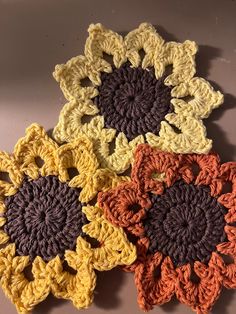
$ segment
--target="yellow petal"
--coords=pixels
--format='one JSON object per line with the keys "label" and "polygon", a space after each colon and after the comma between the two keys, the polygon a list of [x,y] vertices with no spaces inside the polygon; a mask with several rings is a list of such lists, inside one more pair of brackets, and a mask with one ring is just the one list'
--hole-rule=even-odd
{"label": "yellow petal", "polygon": [[0,244],[4,244],[8,242],[9,238],[9,236],[2,230],[0,230]]}
{"label": "yellow petal", "polygon": [[102,163],[101,163],[103,167],[106,167],[118,173],[122,173],[129,168],[133,160],[134,152],[138,144],[144,143],[144,136],[140,135],[136,137],[132,140],[128,141],[124,133],[119,133],[115,141],[115,147],[114,152],[108,155],[106,151],[106,147],[104,146],[103,145],[100,153],[102,156]]}
{"label": "yellow petal", "polygon": [[[126,61],[125,49],[122,36],[106,28],[99,23],[97,24],[91,24],[88,30],[89,36],[86,42],[85,49],[85,53],[86,57],[92,60],[102,59],[104,52],[109,55],[113,56],[114,65],[118,68]],[[107,62],[104,63],[108,66]]]}
{"label": "yellow petal", "polygon": [[201,78],[195,77],[188,82],[184,82],[172,89],[171,93],[173,97],[181,97],[192,96],[192,100],[190,97],[190,101],[185,102],[182,100],[172,100],[176,114],[186,115],[191,115],[199,119],[207,118],[212,111],[214,109],[220,106],[223,102],[224,98],[222,94],[218,91],[214,91],[213,87],[205,80]]}
{"label": "yellow petal", "polygon": [[102,217],[103,211],[102,209],[97,206],[93,206],[87,205],[89,206],[83,206],[82,210],[85,214],[88,220],[90,221],[97,220]]}
{"label": "yellow petal", "polygon": [[4,259],[5,257],[8,261],[12,260],[15,255],[15,246],[14,244],[10,244],[5,247],[6,248],[0,249],[0,260]]}
{"label": "yellow petal", "polygon": [[10,182],[4,180],[0,180],[0,196],[6,196],[14,194],[17,190],[17,189],[20,185],[23,179],[23,175],[16,161],[13,156],[11,156],[5,152],[0,152],[0,173],[2,172],[6,172],[9,176]]}
{"label": "yellow petal", "polygon": [[97,207],[89,206],[83,208],[83,211],[91,222],[83,226],[83,232],[96,239],[101,243],[101,247],[97,248],[91,249],[93,252],[92,263],[95,269],[102,270],[108,270],[116,266],[121,265],[130,265],[135,261],[136,257],[136,249],[134,245],[129,242],[123,230],[120,228],[114,226],[109,222],[107,221],[103,215],[102,210]]}
{"label": "yellow petal", "polygon": [[157,47],[161,47],[164,45],[164,41],[160,35],[156,31],[154,27],[150,24],[146,23],[142,23],[138,28],[128,33],[128,34],[125,38],[125,45],[127,49],[126,54],[133,67],[139,67],[141,60],[139,53],[140,50],[143,49],[145,53],[145,56],[141,66],[144,68],[154,65],[154,54]]}
{"label": "yellow petal", "polygon": [[[196,71],[195,66],[195,55],[197,51],[197,44],[192,41],[187,40],[183,43],[167,42],[161,52],[156,49],[156,54],[155,59],[160,60],[160,58],[165,66],[169,65],[173,65],[173,73],[168,76],[165,80],[165,84],[169,86],[175,86],[183,82],[189,81],[194,75]],[[159,71],[155,64],[154,66],[156,71],[156,76],[160,76],[164,74]]]}
{"label": "yellow petal", "polygon": [[2,227],[6,222],[6,218],[2,217],[0,217],[0,227]]}
{"label": "yellow petal", "polygon": [[57,163],[59,171],[59,178],[63,181],[70,181],[69,175],[67,169],[70,168],[76,168],[79,173],[78,177],[83,176],[81,177],[86,177],[88,173],[93,173],[97,169],[99,164],[95,155],[93,152],[93,148],[92,143],[87,137],[81,135],[78,139],[71,143],[63,145],[58,149],[57,154]]}
{"label": "yellow petal", "polygon": [[96,283],[96,275],[94,271],[91,263],[87,260],[78,262],[79,257],[75,252],[71,252],[76,256],[73,260],[69,259],[69,252],[66,252],[65,259],[71,267],[78,272],[74,275],[69,273],[69,272],[62,270],[58,272],[55,278],[54,282],[52,286],[52,293],[58,298],[68,299],[72,301],[75,307],[79,309],[86,308],[91,304],[93,297],[93,291],[95,287]]}
{"label": "yellow petal", "polygon": [[24,268],[28,265],[29,261],[29,257],[21,256],[15,256],[15,246],[12,244],[3,249],[0,252],[0,264],[1,282],[1,286],[6,295],[15,305],[19,313],[28,313],[29,309],[25,308],[21,301],[22,292],[28,283],[28,282],[24,276],[23,273]]}
{"label": "yellow petal", "polygon": [[[83,56],[77,56],[68,61],[66,64],[57,65],[53,74],[55,79],[60,83],[60,87],[62,90],[66,99],[70,100],[77,99],[87,99],[92,98],[96,90],[95,85],[100,85],[100,71],[107,70],[99,61],[95,62],[92,62]],[[86,78],[89,78],[94,85],[95,86],[91,86],[83,87],[81,81]]]}
{"label": "yellow petal", "polygon": [[[22,171],[28,176],[33,179],[38,178],[39,174],[44,176],[49,175],[57,175],[57,170],[55,160],[55,152],[58,146],[52,139],[50,139],[46,132],[42,127],[37,124],[33,124],[26,129],[26,135],[18,141],[14,149],[14,154],[16,158],[20,165]],[[37,165],[36,161],[38,157],[42,159],[44,163],[42,167]]]}
{"label": "yellow petal", "polygon": [[2,200],[0,196],[0,214],[4,214],[6,210],[5,204],[3,200],[3,198]]}
{"label": "yellow petal", "polygon": [[[165,117],[170,124],[164,121],[161,122],[161,128],[158,136],[152,133],[146,133],[147,142],[152,146],[162,150],[177,153],[208,153],[212,146],[212,141],[206,138],[206,130],[201,120],[196,119],[190,116],[189,117],[174,115],[176,114],[170,114]],[[175,132],[176,131],[170,126],[172,125],[176,126],[181,132],[180,134]]]}
{"label": "yellow petal", "polygon": [[29,256],[15,256],[12,262],[12,266],[14,270],[15,273],[22,273],[26,266],[27,267],[29,264],[30,260]]}
{"label": "yellow petal", "polygon": [[[79,99],[81,100],[74,100],[69,103],[65,105],[60,114],[59,119],[58,125],[54,128],[53,135],[56,140],[60,143],[62,143],[65,141],[69,142],[76,139],[82,133],[92,132],[92,130],[97,132],[99,137],[101,128],[102,130],[103,124],[99,131],[99,127],[94,129],[94,122],[90,121],[91,122],[82,122],[82,118],[85,116],[91,117],[97,114],[98,110],[96,106],[91,102],[93,101]],[[94,135],[93,133],[89,135]]]}

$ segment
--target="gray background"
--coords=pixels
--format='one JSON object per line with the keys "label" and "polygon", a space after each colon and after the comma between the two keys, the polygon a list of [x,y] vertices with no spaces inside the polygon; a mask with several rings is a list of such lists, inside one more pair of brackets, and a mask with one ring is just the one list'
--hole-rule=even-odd
{"label": "gray background", "polygon": [[[0,148],[11,152],[18,138],[23,136],[25,128],[34,121],[42,124],[48,131],[56,124],[59,112],[65,102],[59,87],[52,77],[51,73],[57,63],[63,63],[73,56],[83,53],[84,42],[87,36],[87,28],[90,23],[100,22],[113,30],[124,33],[135,28],[143,21],[150,22],[157,27],[160,34],[167,40],[183,41],[187,39],[195,40],[199,45],[199,52],[197,56],[197,75],[207,78],[214,86],[225,93],[225,103],[221,108],[216,110],[206,122],[209,137],[214,140],[214,149],[218,151],[224,161],[235,160],[236,150],[235,126],[236,110],[236,2],[232,0],[219,1],[203,0],[193,1],[189,0],[163,1],[147,0],[143,1],[127,0],[118,1],[64,0],[0,0]],[[131,313],[141,313],[136,303],[136,293],[132,274],[127,274],[117,270],[98,274],[98,282],[95,294],[94,304],[86,313],[95,313],[99,314],[108,313],[116,314]],[[34,314],[78,313],[70,302],[59,300],[49,297],[46,301],[36,307]],[[236,294],[232,291],[223,291],[213,310],[213,314],[233,314],[236,310]],[[177,314],[192,313],[190,309],[174,301],[159,308],[155,308],[151,313],[173,313]],[[16,314],[15,309],[0,291],[0,313],[9,314]]]}

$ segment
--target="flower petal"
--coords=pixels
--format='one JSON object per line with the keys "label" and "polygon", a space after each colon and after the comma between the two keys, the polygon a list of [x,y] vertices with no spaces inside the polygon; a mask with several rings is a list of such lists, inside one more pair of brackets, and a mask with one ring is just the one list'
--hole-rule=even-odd
{"label": "flower petal", "polygon": [[145,56],[142,62],[142,67],[144,68],[154,66],[155,72],[157,78],[161,77],[164,73],[166,66],[173,64],[173,73],[166,78],[165,83],[168,85],[175,85],[187,81],[192,78],[195,72],[195,56],[197,49],[196,42],[186,41],[183,44],[172,42],[165,43],[161,36],[156,31],[152,25],[147,23],[142,23],[138,28],[130,32],[125,38],[125,45],[127,49],[127,56],[133,67],[138,67],[141,60],[138,51],[143,49],[145,53]]}
{"label": "flower petal", "polygon": [[[220,188],[220,182],[222,181],[219,174],[220,168],[220,160],[219,155],[213,153],[209,153],[205,155],[203,154],[197,155],[199,154],[188,154],[184,156],[183,160],[183,164],[181,169],[182,175],[186,182],[191,183],[193,180],[195,184],[200,185],[206,185],[210,186],[212,195],[216,195],[219,194]],[[199,172],[195,174],[194,171],[194,167],[196,164],[199,168]]]}
{"label": "flower petal", "polygon": [[0,245],[3,244],[7,243],[9,239],[9,236],[2,230],[0,230]]}
{"label": "flower petal", "polygon": [[21,293],[21,301],[23,305],[27,310],[27,311],[31,311],[35,306],[45,300],[48,295],[50,291],[50,283],[51,279],[48,275],[46,271],[46,266],[45,263],[43,269],[41,263],[43,262],[38,258],[37,257],[33,263],[32,271],[34,279],[35,280],[29,281],[25,279],[27,283],[26,284],[22,292]]}
{"label": "flower petal", "polygon": [[202,78],[195,77],[190,80],[186,82],[184,82],[173,88],[171,93],[173,97],[181,97],[192,96],[193,98],[186,102],[182,100],[175,102],[173,102],[174,108],[175,113],[178,114],[187,116],[189,115],[193,116],[197,119],[202,119],[208,117],[212,110],[218,107],[222,104],[224,99],[223,95],[218,91],[214,91],[213,87],[207,81]]}
{"label": "flower petal", "polygon": [[[29,256],[14,256],[15,252],[15,245],[10,245],[3,250],[1,250],[0,257],[0,266],[3,261],[4,265],[3,275],[0,282],[3,289],[8,298],[14,303],[19,313],[27,313],[32,310],[35,303],[36,294],[37,294],[37,290],[33,291],[33,292],[29,290],[31,285],[24,275],[23,272],[26,266],[29,265]],[[25,298],[25,294],[27,294],[26,300]],[[38,291],[41,291],[40,288]],[[39,287],[37,284],[37,288]]]}
{"label": "flower petal", "polygon": [[[231,255],[234,256],[234,262],[227,264],[224,261],[219,255],[215,253],[215,254],[217,257],[217,261],[214,261],[214,263],[213,267],[217,267],[218,271],[219,270],[223,280],[223,286],[229,289],[235,289],[236,287],[236,261],[235,254],[236,250],[235,249],[235,244],[234,247],[231,254],[228,253],[227,255]],[[226,252],[224,246],[220,247],[219,248],[219,252],[220,250],[222,254],[224,250],[225,254]]]}
{"label": "flower petal", "polygon": [[[66,144],[60,147],[57,151],[57,165],[59,172],[59,179],[64,182],[69,182],[69,186],[78,188],[82,188],[80,195],[80,200],[84,202],[91,200],[96,194],[101,187],[99,184],[99,181],[95,175],[99,164],[96,157],[94,153],[92,144],[87,137],[81,135],[78,139],[71,143]],[[74,168],[78,171],[78,175],[71,179],[68,172],[68,168]]]}
{"label": "flower petal", "polygon": [[[182,116],[178,115],[174,114],[168,114],[165,118],[168,122],[162,120],[160,131],[158,136],[152,133],[146,133],[147,142],[152,146],[156,147],[161,150],[166,151],[178,153],[206,153],[210,150],[212,145],[212,141],[206,138],[206,130],[201,120],[198,120],[191,116]],[[175,132],[171,125],[173,125],[182,131],[180,134]]]}
{"label": "flower petal", "polygon": [[199,279],[199,283],[196,283],[191,280],[191,276],[192,272],[190,264],[182,266],[177,269],[178,277],[176,287],[176,295],[179,301],[189,306],[198,313],[208,313],[211,309],[214,303],[218,297],[221,290],[221,277],[219,271],[215,268],[204,264],[199,262],[195,262],[194,267],[194,271]]}
{"label": "flower petal", "polygon": [[89,201],[95,197],[99,191],[105,191],[110,188],[116,187],[119,183],[123,182],[128,181],[128,177],[121,176],[117,176],[115,173],[110,170],[106,168],[107,169],[99,169],[94,173],[90,173],[90,175],[88,178],[87,183],[85,186],[84,184],[86,180],[83,177],[79,178],[80,177],[75,178],[70,182],[70,186],[82,186],[84,185],[83,189],[80,194],[80,200],[84,202],[88,202]]}
{"label": "flower petal", "polygon": [[[220,190],[223,194],[218,198],[218,202],[219,202],[228,209],[228,213],[225,215],[225,219],[227,223],[235,223],[236,221],[236,162],[228,162],[221,165],[220,173],[221,171],[222,182],[220,186]],[[232,185],[232,190],[225,194],[223,188],[225,183],[228,183]]]}
{"label": "flower petal", "polygon": [[[180,166],[180,162],[182,157],[179,155],[175,155],[168,153],[162,152],[152,148],[148,144],[143,144],[138,147],[135,153],[135,162],[132,169],[132,180],[137,183],[139,189],[146,192],[151,191],[157,194],[161,194],[163,191],[163,183],[160,181],[163,181],[169,186],[178,178],[177,170]],[[157,178],[156,180],[155,175]]]}
{"label": "flower petal", "polygon": [[[126,61],[125,49],[122,36],[106,28],[99,23],[97,24],[91,24],[88,30],[89,36],[86,42],[85,49],[85,54],[88,59],[94,60],[98,59],[102,59],[104,52],[109,55],[113,56],[114,65],[118,68]],[[105,61],[106,66],[110,65]]]}
{"label": "flower petal", "polygon": [[71,181],[68,172],[68,168],[75,167],[79,172],[79,176],[80,174],[84,175],[88,172],[94,172],[98,167],[98,162],[94,153],[93,152],[93,148],[92,144],[88,139],[88,138],[84,136],[80,136],[76,141],[61,146],[57,151],[57,160],[59,172],[59,178],[63,181]]}
{"label": "flower petal", "polygon": [[[14,151],[14,155],[17,161],[19,162],[21,171],[22,171],[28,176],[33,179],[37,179],[40,174],[44,176],[49,175],[53,175],[57,174],[57,170],[55,160],[55,152],[58,146],[53,140],[49,138],[44,129],[39,124],[33,124],[26,129],[26,136],[18,140],[17,144],[15,146]],[[44,163],[42,167],[38,166],[36,162],[36,157],[40,157]]]}
{"label": "flower petal", "polygon": [[148,208],[151,204],[149,199],[147,195],[142,195],[138,194],[138,190],[136,186],[132,183],[127,182],[120,185],[118,187],[107,192],[101,193],[98,196],[98,204],[104,211],[105,217],[112,223],[117,226],[124,227],[129,227],[133,226],[135,229],[135,225],[140,222],[145,215],[145,208]]}
{"label": "flower petal", "polygon": [[159,50],[164,44],[164,41],[151,24],[147,23],[142,23],[138,28],[128,33],[124,41],[127,50],[126,54],[133,67],[137,67],[141,64],[141,59],[139,54],[139,50],[144,49],[145,55],[142,65],[143,68],[154,65],[154,53],[158,46]]}
{"label": "flower petal", "polygon": [[9,178],[11,182],[8,182],[2,179],[0,179],[0,196],[7,196],[11,195],[15,193],[22,182],[23,178],[23,174],[20,170],[19,166],[14,158],[5,152],[0,151],[0,174],[2,173],[1,172],[5,172],[9,174]]}
{"label": "flower petal", "polygon": [[92,263],[95,269],[102,271],[107,270],[119,265],[131,265],[135,261],[136,257],[136,250],[135,246],[128,241],[126,236],[124,232],[121,228],[113,226],[109,221],[107,221],[103,215],[103,211],[97,207],[88,206],[83,208],[83,211],[91,222],[83,226],[83,231],[91,237],[99,241],[100,247],[91,249],[93,253],[92,259]]}
{"label": "flower petal", "polygon": [[229,255],[234,256],[236,253],[236,243],[235,241],[233,242],[224,242],[220,244],[217,246],[217,250],[221,253],[226,254],[224,255]]}
{"label": "flower petal", "polygon": [[228,223],[232,223],[236,222],[236,194],[232,193],[222,194],[218,199],[218,202],[222,204],[222,205],[228,209],[228,211],[226,215],[225,216],[225,221]]}
{"label": "flower petal", "polygon": [[96,275],[93,269],[92,264],[87,261],[78,263],[72,264],[68,258],[69,253],[65,256],[65,260],[68,261],[69,266],[74,269],[78,273],[74,274],[70,274],[69,272],[63,270],[63,268],[61,267],[57,269],[55,277],[55,283],[52,288],[52,293],[58,298],[68,299],[72,301],[75,307],[79,309],[86,308],[92,303],[93,297],[93,293],[96,283]]}
{"label": "flower petal", "polygon": [[[135,272],[135,280],[138,291],[138,303],[142,310],[147,311],[152,309],[153,305],[160,305],[170,301],[175,291],[175,273],[173,265],[168,256],[162,262],[162,253],[156,252],[153,256],[149,256],[146,262],[136,267]],[[156,273],[157,269],[160,274],[156,276],[155,271]]]}
{"label": "flower petal", "polygon": [[[79,100],[75,100],[71,101],[65,105],[60,113],[58,125],[54,129],[53,133],[54,137],[59,143],[63,143],[65,141],[69,142],[71,140],[75,140],[80,134],[85,132],[91,128],[91,125],[94,125],[94,120],[87,123],[82,123],[82,116],[92,116],[98,113],[98,109],[91,100],[85,100],[81,99]],[[96,128],[91,135],[96,136],[95,132],[100,133],[103,126],[101,123],[101,128]],[[97,92],[93,95],[96,96]],[[96,118],[97,124],[98,122]]]}
{"label": "flower petal", "polygon": [[5,204],[3,199],[5,199],[0,197],[0,215],[3,215],[5,213],[6,209]]}
{"label": "flower petal", "polygon": [[11,269],[11,265],[14,255],[15,257],[15,245],[13,244],[9,244],[4,248],[0,249],[0,277],[2,277],[3,273],[9,269],[10,267]]}
{"label": "flower petal", "polygon": [[201,310],[204,314],[204,311],[209,311],[215,302],[218,298],[221,291],[221,278],[219,273],[215,271],[215,269],[210,267],[206,268],[204,264],[199,263],[195,263],[194,268],[195,271],[201,280],[198,287],[198,299],[199,305],[197,306],[197,310]]}
{"label": "flower petal", "polygon": [[226,225],[224,229],[226,234],[227,234],[228,240],[231,242],[236,242],[236,227],[228,225]]}
{"label": "flower petal", "polygon": [[[95,85],[100,85],[100,72],[110,72],[111,68],[105,63],[101,60],[97,59],[92,61],[83,56],[78,56],[71,59],[65,64],[57,65],[53,74],[56,81],[60,83],[60,87],[63,92],[66,99],[70,101],[74,99],[88,100],[92,98],[97,92]],[[89,86],[83,87],[81,81],[88,78],[95,86]]]}
{"label": "flower petal", "polygon": [[[128,169],[133,160],[133,155],[134,151],[139,144],[144,143],[144,138],[142,135],[138,136],[129,142],[124,133],[119,133],[115,140],[115,147],[114,152],[110,154],[109,149],[109,143],[107,143],[103,138],[102,140],[100,145],[101,145],[98,153],[101,157],[101,164],[103,167],[107,167],[114,171],[118,173],[121,173]],[[119,157],[122,156],[122,158]]]}
{"label": "flower petal", "polygon": [[65,255],[67,261],[69,265],[75,265],[73,266],[74,268],[76,264],[79,268],[79,266],[81,263],[86,261],[89,264],[92,258],[92,251],[90,243],[88,243],[85,239],[80,236],[77,238],[76,245],[76,252],[70,250],[66,250]]}

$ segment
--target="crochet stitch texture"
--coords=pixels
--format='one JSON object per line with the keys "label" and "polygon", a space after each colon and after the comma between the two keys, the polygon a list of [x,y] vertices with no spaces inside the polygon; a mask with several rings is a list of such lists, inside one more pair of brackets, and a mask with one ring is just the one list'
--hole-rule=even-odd
{"label": "crochet stitch texture", "polygon": [[[87,203],[95,197],[98,191],[114,186],[122,179],[108,169],[99,169],[97,160],[92,148],[92,144],[86,137],[81,135],[72,143],[59,146],[49,137],[41,126],[33,124],[26,131],[26,136],[20,139],[14,149],[13,155],[0,151],[0,171],[9,173],[10,182],[0,179],[0,243],[2,247],[0,251],[0,283],[6,295],[16,306],[18,313],[23,314],[30,313],[34,306],[41,302],[51,293],[57,298],[70,299],[78,309],[88,307],[92,301],[96,280],[95,269],[101,271],[108,270],[118,265],[131,265],[136,258],[136,247],[130,243],[122,229],[114,226],[105,218],[101,209],[96,206],[91,206]],[[69,172],[70,167],[78,169],[78,174],[71,178]],[[27,273],[28,266],[32,268],[32,278],[28,278]],[[39,156],[44,163],[41,167],[37,160]],[[90,244],[91,238],[97,241],[97,245]]]}
{"label": "crochet stitch texture", "polygon": [[[223,101],[223,95],[219,92],[214,91],[210,84],[202,78],[194,77],[195,71],[195,55],[197,51],[196,43],[188,40],[183,43],[165,42],[152,25],[143,22],[139,27],[123,37],[99,24],[91,24],[88,30],[89,36],[85,45],[84,54],[73,58],[63,65],[57,65],[54,74],[55,79],[59,82],[65,97],[69,102],[64,106],[60,114],[59,121],[54,130],[54,137],[58,142],[71,141],[81,134],[86,134],[95,144],[95,152],[102,167],[107,167],[118,173],[122,173],[129,167],[133,157],[133,152],[137,145],[146,141],[152,146],[165,151],[180,153],[206,153],[211,149],[212,141],[206,138],[206,132],[202,119],[207,118],[213,109],[219,106]],[[106,60],[106,54],[112,56],[113,64]],[[174,66],[170,74],[167,70],[167,66]],[[141,49],[145,53],[142,60],[140,54]],[[89,80],[88,86],[86,86],[85,78]],[[114,152],[110,149],[114,143]]]}
{"label": "crochet stitch texture", "polygon": [[[189,306],[199,314],[208,314],[220,294],[222,287],[231,288],[236,288],[236,176],[236,162],[228,162],[220,165],[219,155],[213,153],[205,154],[176,154],[160,151],[147,144],[140,144],[136,151],[131,177],[132,181],[123,183],[109,191],[99,193],[98,204],[104,211],[105,216],[113,225],[123,227],[136,244],[138,257],[134,263],[125,269],[135,272],[135,281],[137,288],[139,306],[146,311],[152,309],[154,305],[160,305],[170,301],[174,294],[180,302]],[[224,186],[228,183],[232,184],[232,189],[225,193]]]}

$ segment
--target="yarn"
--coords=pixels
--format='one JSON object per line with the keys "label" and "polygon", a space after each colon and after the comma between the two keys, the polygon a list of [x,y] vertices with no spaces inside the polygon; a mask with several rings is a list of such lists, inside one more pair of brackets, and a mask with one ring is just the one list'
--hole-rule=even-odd
{"label": "yarn", "polygon": [[166,189],[165,193],[160,196],[154,195],[150,197],[152,205],[148,211],[147,216],[143,222],[146,236],[150,239],[148,253],[153,254],[158,251],[171,258],[174,265],[179,266],[196,261],[209,262],[212,252],[216,250],[217,244],[226,241],[224,229],[225,225],[224,216],[227,211],[216,199],[210,196],[210,192],[208,188],[203,186],[196,186],[192,184],[187,184],[182,181],[177,181],[174,185]]}
{"label": "yarn", "polygon": [[[80,55],[71,59],[65,64],[57,65],[53,74],[68,102],[61,110],[58,123],[55,127],[53,133],[56,140],[60,143],[73,141],[81,134],[85,134],[93,141],[96,155],[101,167],[108,168],[117,173],[122,173],[129,168],[133,160],[133,153],[138,144],[146,142],[160,150],[177,153],[208,153],[212,146],[212,141],[206,137],[206,130],[202,120],[210,115],[211,111],[223,103],[223,96],[219,91],[215,91],[209,83],[202,78],[194,77],[195,71],[195,55],[197,51],[197,46],[195,42],[187,40],[183,43],[165,42],[152,25],[143,22],[138,28],[127,34],[124,38],[115,32],[106,28],[100,24],[90,25],[88,30],[89,34],[85,44],[84,56]],[[107,62],[104,53],[112,57],[113,62]],[[140,58],[140,50],[144,51],[144,58]],[[84,80],[88,80],[88,85],[84,84]],[[109,148],[114,145],[114,150]],[[168,66],[172,67],[171,72]]]}
{"label": "yarn", "polygon": [[170,102],[171,98],[171,88],[164,85],[165,76],[157,81],[153,72],[154,71],[146,71],[140,67],[136,68],[131,68],[129,62],[117,69],[114,68],[112,73],[101,73],[101,84],[98,88],[99,94],[94,98],[94,103],[98,108],[100,113],[104,118],[104,124],[106,128],[113,128],[118,132],[123,132],[126,136],[128,140],[132,140],[137,136],[141,134],[143,135],[148,132],[158,134],[160,129],[160,125],[166,114],[171,112],[172,106]]}
{"label": "yarn", "polygon": [[5,214],[6,222],[4,226],[4,231],[8,234],[10,241],[16,245],[16,254],[24,256],[29,255],[32,261],[36,256],[41,256],[44,261],[48,261],[58,255],[62,258],[66,249],[74,249],[76,244],[77,237],[82,235],[82,226],[87,223],[86,217],[82,212],[82,203],[78,201],[79,195],[79,191],[70,187],[65,183],[60,182],[57,177],[51,176],[47,176],[31,181],[24,181],[16,194],[7,197],[5,200],[6,213]]}
{"label": "yarn", "polygon": [[[97,194],[101,190],[116,186],[119,182],[127,179],[123,177],[119,177],[108,169],[99,169],[97,160],[93,150],[93,146],[89,139],[81,135],[73,142],[59,147],[46,133],[42,127],[33,123],[26,131],[26,135],[17,142],[12,155],[5,152],[0,152],[0,171],[9,174],[10,182],[0,180],[0,246],[0,284],[7,297],[14,303],[19,314],[30,313],[36,305],[44,300],[51,292],[56,298],[70,299],[78,309],[87,307],[91,304],[96,283],[95,269],[103,272],[119,265],[131,265],[136,258],[136,247],[129,242],[123,230],[114,226],[104,217],[103,212],[99,207],[88,204]],[[32,278],[28,279],[25,273],[28,266],[31,270]],[[98,246],[92,246],[88,240],[92,238],[98,242]],[[76,168],[75,176],[71,177],[69,173],[70,168]],[[42,166],[36,162],[39,156],[42,160]]]}
{"label": "yarn", "polygon": [[[121,183],[116,187],[105,192],[100,192],[98,198],[98,204],[104,211],[105,216],[113,225],[123,227],[130,239],[133,239],[137,249],[138,259],[131,265],[124,268],[135,273],[135,283],[137,287],[139,306],[145,311],[151,310],[154,305],[160,305],[170,301],[174,295],[181,302],[189,306],[199,314],[206,314],[210,312],[223,287],[232,289],[236,287],[236,207],[236,162],[220,163],[219,155],[213,153],[205,154],[176,154],[160,151],[147,144],[138,145],[135,153],[130,182]],[[232,190],[224,193],[224,186],[227,182],[232,183]],[[233,260],[227,264],[224,259],[225,254]],[[199,168],[197,172],[194,168],[196,164]]]}

